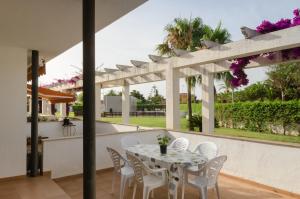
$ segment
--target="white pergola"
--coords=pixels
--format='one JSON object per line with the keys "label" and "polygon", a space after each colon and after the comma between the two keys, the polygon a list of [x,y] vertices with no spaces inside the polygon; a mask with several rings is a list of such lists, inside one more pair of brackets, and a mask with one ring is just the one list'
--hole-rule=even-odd
{"label": "white pergola", "polygon": [[[124,124],[128,124],[129,120],[129,89],[130,85],[139,84],[150,82],[166,80],[166,128],[178,130],[180,126],[179,91],[179,79],[189,76],[202,75],[202,113],[203,133],[214,133],[214,74],[230,70],[231,62],[229,60],[270,52],[276,52],[274,59],[270,60],[269,58],[261,57],[251,61],[247,68],[259,67],[278,64],[288,62],[300,61],[299,59],[284,61],[279,51],[296,47],[300,47],[300,26],[295,27],[261,35],[254,35],[254,37],[221,45],[209,42],[207,45],[209,49],[202,49],[195,52],[188,52],[180,50],[174,50],[177,56],[168,58],[153,55],[149,55],[150,62],[131,60],[132,66],[122,65],[117,65],[115,69],[106,69],[104,73],[100,73],[96,78],[96,118],[100,118],[100,89],[105,88],[122,86],[122,115]],[[75,88],[69,85],[62,85],[57,89],[64,90]],[[80,87],[83,85],[81,80],[75,86]]]}

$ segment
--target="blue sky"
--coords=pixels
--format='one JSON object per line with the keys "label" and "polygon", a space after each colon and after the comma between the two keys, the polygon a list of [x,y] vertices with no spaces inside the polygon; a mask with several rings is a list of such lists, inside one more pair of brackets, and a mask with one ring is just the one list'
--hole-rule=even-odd
{"label": "blue sky", "polygon": [[[96,35],[96,66],[102,65],[108,68],[114,68],[116,64],[130,64],[130,60],[133,59],[149,61],[147,55],[155,53],[155,48],[157,44],[162,42],[165,35],[164,27],[176,17],[183,17],[188,18],[193,17],[199,17],[203,19],[204,23],[215,27],[221,20],[224,27],[228,29],[232,36],[233,41],[239,40],[243,38],[240,32],[240,26],[255,27],[260,24],[262,20],[267,19],[271,21],[275,21],[281,18],[292,18],[292,12],[295,8],[300,7],[300,0],[251,0],[249,1],[243,0],[155,0],[149,0],[149,1],[100,31]],[[76,74],[76,70],[72,65],[82,67],[82,44],[80,43],[47,63],[47,75],[40,78],[42,84],[51,82],[55,79],[71,77]],[[143,94],[148,95],[153,84],[157,86],[161,94],[165,95],[165,82],[153,83],[131,86],[131,90],[134,89],[141,91]],[[247,70],[247,72],[251,83],[264,80],[266,78],[265,73],[265,68]],[[186,86],[183,79],[180,84],[180,88],[181,92],[186,92]],[[194,92],[199,96],[201,92],[198,86]],[[219,86],[222,82],[216,82]],[[107,92],[107,89],[101,92]]]}

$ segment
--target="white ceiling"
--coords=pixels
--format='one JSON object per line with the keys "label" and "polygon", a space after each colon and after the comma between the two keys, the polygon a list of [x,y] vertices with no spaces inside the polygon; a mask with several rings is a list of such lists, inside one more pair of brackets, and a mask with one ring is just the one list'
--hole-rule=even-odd
{"label": "white ceiling", "polygon": [[[39,50],[41,58],[45,58],[47,61],[65,51],[82,40],[82,0],[0,0],[0,45],[4,45],[20,47],[30,50]],[[147,0],[96,0],[96,30],[98,31],[110,24],[116,20],[145,2]]]}

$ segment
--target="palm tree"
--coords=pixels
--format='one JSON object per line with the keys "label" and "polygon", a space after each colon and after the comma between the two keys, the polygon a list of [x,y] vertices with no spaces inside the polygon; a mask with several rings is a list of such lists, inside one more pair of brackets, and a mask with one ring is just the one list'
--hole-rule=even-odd
{"label": "palm tree", "polygon": [[[196,51],[198,47],[202,48],[201,41],[204,40],[208,40],[216,42],[222,44],[226,43],[230,41],[230,35],[227,29],[223,28],[221,23],[214,29],[207,25],[204,25],[201,18],[187,19],[175,18],[173,24],[168,24],[165,28],[167,35],[163,43],[158,45],[156,49],[161,55],[175,56],[174,49],[178,49],[190,51]],[[189,126],[189,130],[193,130],[190,120],[192,116],[192,99],[191,92],[193,87],[195,87],[196,83],[201,83],[201,75],[196,77],[195,76],[186,78],[188,95],[188,108]],[[229,72],[225,75],[227,76],[231,75]]]}
{"label": "palm tree", "polygon": [[[230,38],[231,36],[229,32],[226,28],[222,28],[222,24],[220,21],[219,23],[215,29],[213,29],[209,26],[208,25],[204,25],[204,29],[205,33],[203,37],[203,40],[207,40],[215,42],[220,44],[224,44],[229,42],[231,41]],[[234,91],[231,86],[230,81],[233,77],[231,73],[229,72],[223,72],[215,75],[215,79],[219,80],[223,80],[225,85],[229,88],[230,86],[232,93],[232,102],[233,100],[233,93]],[[214,92],[216,98],[216,88],[214,85]]]}
{"label": "palm tree", "polygon": [[[165,28],[167,35],[163,43],[158,45],[156,49],[160,55],[174,56],[174,49],[178,49],[190,51],[196,51],[197,47],[201,46],[201,40],[203,37],[205,32],[203,23],[201,18],[188,19],[184,18],[175,18],[173,24],[168,24]],[[194,86],[195,88],[196,82],[201,78],[191,77],[187,77],[186,79],[188,90],[187,88],[188,94],[188,106],[189,126],[189,130],[194,130],[190,122],[190,118],[192,117],[192,100],[191,91]]]}
{"label": "palm tree", "polygon": [[[222,89],[225,89],[225,92],[227,92],[231,91],[231,100],[233,104],[234,102],[234,88],[231,84],[231,80],[233,77],[231,73],[229,72],[221,72],[223,73],[218,73],[215,75],[215,79],[219,80],[223,80],[224,82],[223,87],[222,85]],[[214,88],[215,90],[217,89],[215,88]],[[216,90],[215,93],[216,95]]]}

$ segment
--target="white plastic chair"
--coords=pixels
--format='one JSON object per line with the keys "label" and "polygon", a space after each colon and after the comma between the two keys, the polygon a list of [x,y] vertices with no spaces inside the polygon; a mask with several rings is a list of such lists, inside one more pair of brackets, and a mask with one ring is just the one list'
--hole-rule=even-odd
{"label": "white plastic chair", "polygon": [[[198,144],[194,150],[193,152],[201,155],[209,160],[214,158],[217,157],[218,153],[218,148],[216,144],[212,142],[203,142],[199,144]],[[184,178],[190,174],[193,175],[197,175],[197,174],[199,170],[198,166],[189,166],[191,167],[184,168],[183,171],[183,186],[184,186],[185,181],[186,179]],[[183,198],[184,191],[182,191],[182,196]],[[182,188],[183,190],[184,188],[182,186]]]}
{"label": "white plastic chair", "polygon": [[131,135],[123,137],[122,137],[121,141],[121,145],[123,149],[127,149],[125,148],[136,145],[141,144],[141,141],[135,136],[129,136]]}
{"label": "white plastic chair", "polygon": [[195,148],[194,153],[197,153],[205,157],[209,160],[215,158],[218,154],[218,148],[216,144],[212,142],[204,142],[199,144],[197,144],[199,145]]}
{"label": "white plastic chair", "polygon": [[[134,172],[132,168],[128,163],[126,159],[121,156],[117,151],[111,148],[107,147],[107,151],[108,151],[113,163],[114,169],[113,177],[112,182],[112,193],[114,193],[114,190],[116,177],[119,173],[121,175],[120,192],[120,199],[123,199],[124,194],[125,190],[126,183],[133,178],[134,174]],[[121,162],[125,163],[122,166]]]}
{"label": "white plastic chair", "polygon": [[183,137],[179,137],[181,138],[176,138],[170,145],[169,147],[179,151],[186,151],[188,149],[189,145],[189,140]]}
{"label": "white plastic chair", "polygon": [[152,193],[152,197],[154,197],[154,189],[164,186],[167,184],[167,169],[163,168],[157,169],[151,169],[135,156],[130,154],[131,153],[127,153],[127,157],[134,171],[134,177],[135,183],[133,193],[133,199],[135,199],[137,185],[142,185],[143,187],[143,199],[148,199],[150,194],[151,193]]}
{"label": "white plastic chair", "polygon": [[190,185],[200,190],[201,192],[201,199],[207,199],[207,190],[210,188],[215,188],[216,190],[218,199],[220,199],[220,196],[218,184],[218,178],[220,171],[223,166],[224,162],[227,160],[227,156],[219,156],[212,159],[203,166],[204,165],[198,165],[199,168],[198,175],[190,180],[188,177],[188,173],[184,173],[186,174],[185,178],[185,182],[183,183],[182,192],[182,199],[184,199],[185,184]]}

